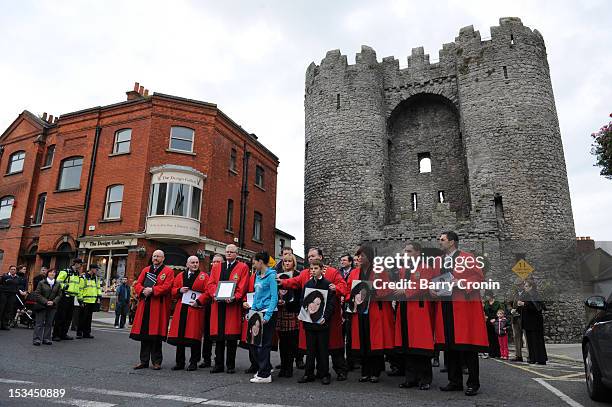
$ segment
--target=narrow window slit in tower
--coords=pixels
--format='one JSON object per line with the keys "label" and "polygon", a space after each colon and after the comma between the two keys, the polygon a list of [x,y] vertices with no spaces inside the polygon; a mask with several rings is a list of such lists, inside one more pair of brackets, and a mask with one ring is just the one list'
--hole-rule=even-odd
{"label": "narrow window slit in tower", "polygon": [[503,72],[505,80],[506,79],[508,79],[507,67],[505,66],[501,67],[503,68]]}
{"label": "narrow window slit in tower", "polygon": [[337,109],[340,109],[340,95],[338,92],[337,97]]}
{"label": "narrow window slit in tower", "polygon": [[495,194],[494,197],[494,203],[496,216],[498,220],[503,220],[504,218],[504,214],[503,203],[501,194]]}
{"label": "narrow window slit in tower", "polygon": [[411,199],[412,211],[415,212],[417,211],[418,203],[417,193],[412,193],[411,195]]}
{"label": "narrow window slit in tower", "polygon": [[511,34],[510,37],[510,44],[513,45],[515,44],[513,34]]}
{"label": "narrow window slit in tower", "polygon": [[445,203],[445,196],[444,191],[438,191],[438,202],[441,203]]}

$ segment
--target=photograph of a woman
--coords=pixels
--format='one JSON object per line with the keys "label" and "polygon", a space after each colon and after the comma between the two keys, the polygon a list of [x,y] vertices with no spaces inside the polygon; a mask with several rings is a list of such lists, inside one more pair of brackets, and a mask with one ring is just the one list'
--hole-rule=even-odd
{"label": "photograph of a woman", "polygon": [[302,306],[300,310],[299,319],[305,322],[314,323],[319,323],[323,316],[326,304],[327,296],[327,291],[309,288],[306,288]]}
{"label": "photograph of a woman", "polygon": [[257,312],[252,311],[248,318],[247,339],[247,343],[253,345],[257,346],[261,346],[263,337],[262,334],[263,331],[262,326],[262,312]]}
{"label": "photograph of a woman", "polygon": [[367,314],[368,312],[371,296],[371,288],[367,281],[359,280],[355,280],[352,282],[351,295],[350,300],[351,302],[349,310],[354,313],[361,314]]}

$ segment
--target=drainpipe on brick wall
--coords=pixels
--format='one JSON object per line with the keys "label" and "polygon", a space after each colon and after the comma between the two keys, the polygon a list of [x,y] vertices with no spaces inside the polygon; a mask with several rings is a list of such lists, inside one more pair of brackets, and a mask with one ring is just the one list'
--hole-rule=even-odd
{"label": "drainpipe on brick wall", "polygon": [[89,169],[88,178],[85,197],[84,214],[84,220],[82,233],[81,237],[85,236],[87,230],[88,216],[89,206],[90,208],[91,193],[95,168],[95,166],[101,130],[101,126],[96,126],[93,149],[92,150],[92,155]]}
{"label": "drainpipe on brick wall", "polygon": [[240,215],[239,238],[239,247],[244,249],[245,243],[245,230],[246,224],[247,202],[247,198],[249,193],[248,186],[248,171],[249,165],[250,152],[247,151],[247,146],[245,142],[244,149],[242,179],[241,195],[240,204]]}

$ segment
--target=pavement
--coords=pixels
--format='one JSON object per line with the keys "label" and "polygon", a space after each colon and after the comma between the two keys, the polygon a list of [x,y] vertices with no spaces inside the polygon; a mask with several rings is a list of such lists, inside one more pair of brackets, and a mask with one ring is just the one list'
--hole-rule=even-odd
{"label": "pavement", "polygon": [[[474,397],[465,396],[462,392],[445,393],[437,389],[447,383],[446,375],[435,368],[432,389],[428,391],[397,388],[404,378],[382,376],[379,384],[358,383],[359,372],[351,372],[347,381],[337,382],[333,373],[331,386],[324,386],[319,383],[298,384],[297,380],[304,372],[295,369],[293,379],[278,378],[275,371],[272,384],[249,384],[250,376],[241,372],[249,366],[247,351],[238,349],[236,374],[210,374],[208,369],[199,369],[195,372],[173,371],[175,347],[163,343],[164,361],[160,372],[149,369],[135,371],[130,368],[138,361],[139,343],[129,339],[129,328],[114,329],[114,313],[98,313],[94,322],[94,339],[55,342],[52,346],[32,347],[32,330],[20,328],[0,332],[0,406],[34,406],[59,404],[87,407],[142,406],[152,407],[161,406],[175,407],[201,405],[232,407],[274,407],[293,406],[297,407],[390,406],[443,406],[447,407],[472,406],[540,406],[545,407],[569,405],[573,407],[603,405],[590,400],[586,391],[582,362],[575,359],[576,345],[547,346],[551,355],[567,356],[574,360],[562,360],[554,356],[546,366],[532,365],[495,359],[480,359],[480,393]],[[278,352],[272,352],[272,361],[275,366],[279,361]],[[56,398],[49,392],[40,393],[41,389],[56,389]],[[43,394],[52,397],[39,398]]]}

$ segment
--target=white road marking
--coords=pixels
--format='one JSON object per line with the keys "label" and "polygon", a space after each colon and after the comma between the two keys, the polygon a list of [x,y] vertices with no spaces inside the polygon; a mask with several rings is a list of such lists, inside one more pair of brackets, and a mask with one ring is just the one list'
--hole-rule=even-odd
{"label": "white road marking", "polygon": [[116,406],[116,404],[101,402],[88,400],[74,399],[45,399],[46,401],[58,404],[63,404],[75,406],[80,407],[112,407]]}
{"label": "white road marking", "polygon": [[189,397],[177,395],[160,395],[144,393],[134,392],[130,392],[115,390],[110,390],[94,388],[80,387],[73,387],[74,390],[81,392],[100,394],[115,396],[128,397],[132,398],[153,399],[169,400],[182,402],[189,403],[203,403],[209,400],[204,398]]}
{"label": "white road marking", "polygon": [[556,395],[569,405],[573,407],[584,407],[583,405],[577,402],[550,384],[545,381],[545,379],[541,378],[534,378],[532,379],[536,381]]}
{"label": "white road marking", "polygon": [[6,379],[0,378],[0,383],[15,384],[33,384],[33,382],[29,381],[14,380],[10,379]]}
{"label": "white road marking", "polygon": [[242,402],[237,402],[218,400],[210,400],[201,404],[210,405],[225,407],[290,407],[292,406],[273,404],[260,403]]}

